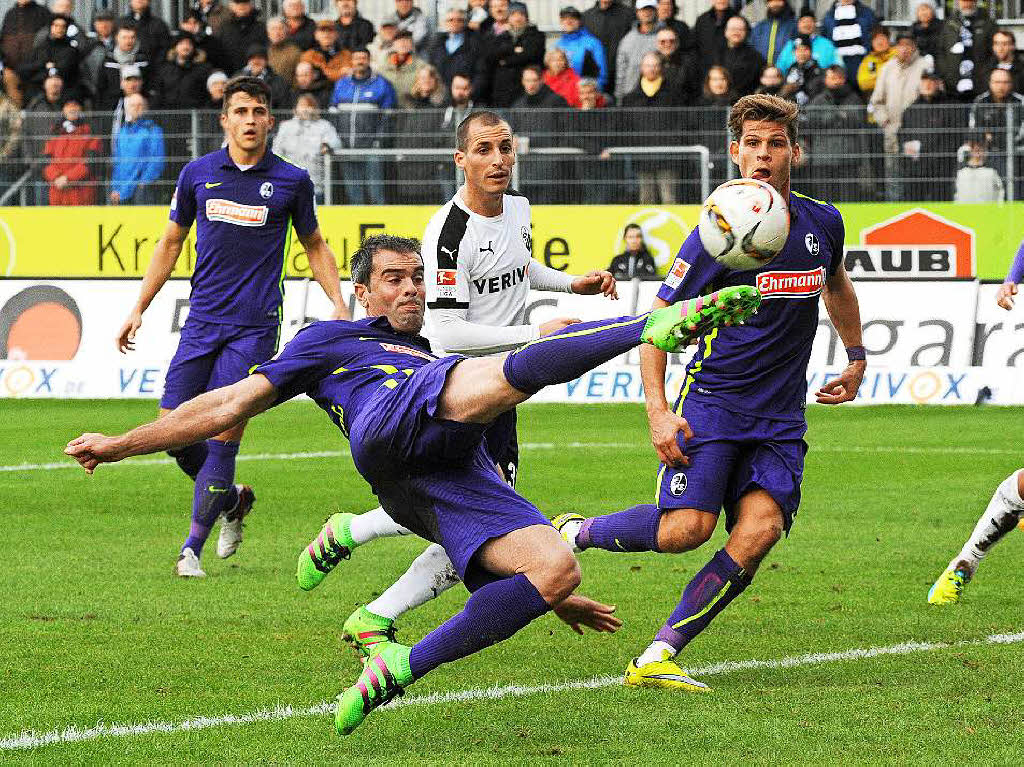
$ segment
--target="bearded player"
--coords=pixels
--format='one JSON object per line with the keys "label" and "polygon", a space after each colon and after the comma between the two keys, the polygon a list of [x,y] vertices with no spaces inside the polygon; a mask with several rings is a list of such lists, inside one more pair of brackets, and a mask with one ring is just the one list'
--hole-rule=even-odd
{"label": "bearded player", "polygon": [[650,348],[641,349],[641,365],[651,437],[661,462],[656,503],[639,505],[614,514],[586,519],[578,515],[563,515],[553,520],[566,540],[579,549],[679,553],[698,548],[710,539],[724,507],[728,541],[698,572],[647,649],[627,665],[626,685],[706,691],[708,686],[689,677],[673,658],[749,585],[759,566],[780,537],[789,531],[798,508],[805,451],[806,370],[818,324],[819,295],[848,353],[849,365],[815,394],[819,404],[839,404],[855,398],[865,371],[858,300],[843,263],[844,222],[832,205],[790,191],[790,171],[802,152],[797,140],[797,105],[770,95],[754,95],[740,99],[730,111],[730,155],[743,177],[769,182],[790,205],[790,233],[782,252],[760,269],[740,272],[728,270],[704,251],[696,229],[687,237],[653,305],[657,308],[729,285],[756,285],[763,294],[762,310],[744,326],[715,328],[701,337],[675,405],[670,409],[665,396],[666,354]]}
{"label": "bearded player", "polygon": [[[457,128],[454,160],[467,180],[451,200],[433,215],[424,232],[423,254],[428,326],[426,333],[436,349],[472,357],[505,352],[579,322],[577,318],[559,317],[540,324],[527,323],[527,304],[531,289],[617,298],[615,279],[605,270],[574,277],[532,259],[530,202],[509,188],[516,156],[514,137],[508,122],[495,112],[477,111],[467,116]],[[357,608],[343,624],[343,638],[365,657],[378,642],[394,640],[396,618],[459,582],[457,573],[440,545],[429,546],[397,581],[369,604]],[[392,520],[381,507],[359,515],[341,512],[331,515],[315,540],[300,553],[296,572],[300,588],[313,589],[349,552],[375,538],[409,534],[409,530]],[[515,410],[506,411],[486,432],[487,448],[510,485],[514,487],[519,463]]]}
{"label": "bearded player", "polygon": [[[928,599],[929,604],[943,605],[958,602],[966,585],[973,577],[981,561],[996,543],[1019,524],[1024,523],[1024,469],[1019,469],[1000,483],[970,537],[930,589]],[[1024,282],[1024,243],[1022,243],[1003,283],[998,289],[996,300],[998,306],[1008,311],[1013,310],[1019,283]]]}

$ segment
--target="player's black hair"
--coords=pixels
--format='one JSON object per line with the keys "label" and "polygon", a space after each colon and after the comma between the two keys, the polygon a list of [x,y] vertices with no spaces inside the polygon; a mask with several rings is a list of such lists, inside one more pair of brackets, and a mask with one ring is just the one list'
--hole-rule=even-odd
{"label": "player's black hair", "polygon": [[476,111],[471,113],[460,122],[456,132],[456,147],[459,152],[466,152],[468,149],[468,137],[469,131],[474,123],[480,122],[489,127],[499,125],[507,122],[502,116],[495,112],[487,110]]}
{"label": "player's black hair", "polygon": [[369,285],[374,255],[382,251],[389,251],[399,253],[414,253],[419,255],[421,251],[421,242],[417,239],[384,234],[371,236],[365,239],[358,250],[353,255],[351,261],[351,279],[353,284]]}
{"label": "player's black hair", "polygon": [[227,82],[224,93],[222,111],[227,115],[231,97],[237,93],[245,93],[269,107],[271,103],[271,91],[268,85],[261,79],[251,76],[242,75],[234,77]]}

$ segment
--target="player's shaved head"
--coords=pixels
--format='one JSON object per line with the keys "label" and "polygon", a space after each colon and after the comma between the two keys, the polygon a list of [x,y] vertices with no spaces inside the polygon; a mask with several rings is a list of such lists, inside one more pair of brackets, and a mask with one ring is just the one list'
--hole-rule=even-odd
{"label": "player's shaved head", "polygon": [[795,103],[777,96],[766,94],[754,94],[740,98],[730,110],[728,124],[733,140],[737,141],[741,140],[744,124],[748,122],[760,123],[765,122],[776,123],[784,127],[792,145],[797,143],[797,125],[798,107]]}
{"label": "player's shaved head", "polygon": [[462,120],[457,129],[456,137],[457,141],[456,147],[460,152],[464,152],[468,151],[469,145],[469,135],[472,128],[477,125],[484,127],[493,127],[501,125],[508,125],[507,121],[502,118],[499,114],[491,111],[479,111],[472,113]]}
{"label": "player's shaved head", "polygon": [[422,244],[415,238],[408,238],[391,235],[375,235],[365,239],[360,248],[353,254],[351,264],[351,278],[353,283],[369,286],[372,272],[374,256],[383,251],[420,254]]}

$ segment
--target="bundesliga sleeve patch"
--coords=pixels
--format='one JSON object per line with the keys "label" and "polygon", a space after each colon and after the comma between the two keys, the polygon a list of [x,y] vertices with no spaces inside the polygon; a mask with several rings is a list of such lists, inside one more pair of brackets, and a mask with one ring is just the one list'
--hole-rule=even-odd
{"label": "bundesliga sleeve patch", "polygon": [[690,267],[690,265],[684,260],[682,256],[677,256],[670,270],[665,279],[665,284],[672,289],[678,288]]}
{"label": "bundesliga sleeve patch", "polygon": [[437,297],[453,299],[457,298],[456,289],[456,270],[438,270],[436,274],[437,292]]}

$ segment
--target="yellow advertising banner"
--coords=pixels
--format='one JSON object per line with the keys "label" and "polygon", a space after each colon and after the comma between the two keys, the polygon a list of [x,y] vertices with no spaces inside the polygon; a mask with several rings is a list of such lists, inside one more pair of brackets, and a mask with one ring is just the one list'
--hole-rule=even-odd
{"label": "yellow advertising banner", "polygon": [[[922,277],[948,263],[948,273],[933,276],[977,276],[997,280],[1004,275],[1023,233],[1024,209],[1021,204],[991,205],[959,205],[936,203],[923,206],[883,204],[849,204],[841,206],[846,222],[847,264],[861,276],[898,276],[906,266],[907,276]],[[0,278],[141,278],[167,220],[167,208],[153,207],[0,208]],[[699,205],[650,207],[624,205],[620,206],[533,206],[533,257],[553,267],[575,273],[606,267],[614,256],[623,251],[623,228],[630,223],[640,224],[647,246],[663,274],[697,220]],[[420,237],[435,208],[430,206],[321,207],[320,227],[336,254],[341,275],[348,277],[350,257],[364,237],[378,233]],[[288,277],[311,276],[305,254],[294,233],[287,266]],[[195,260],[194,228],[173,275],[178,277],[190,276]]]}

